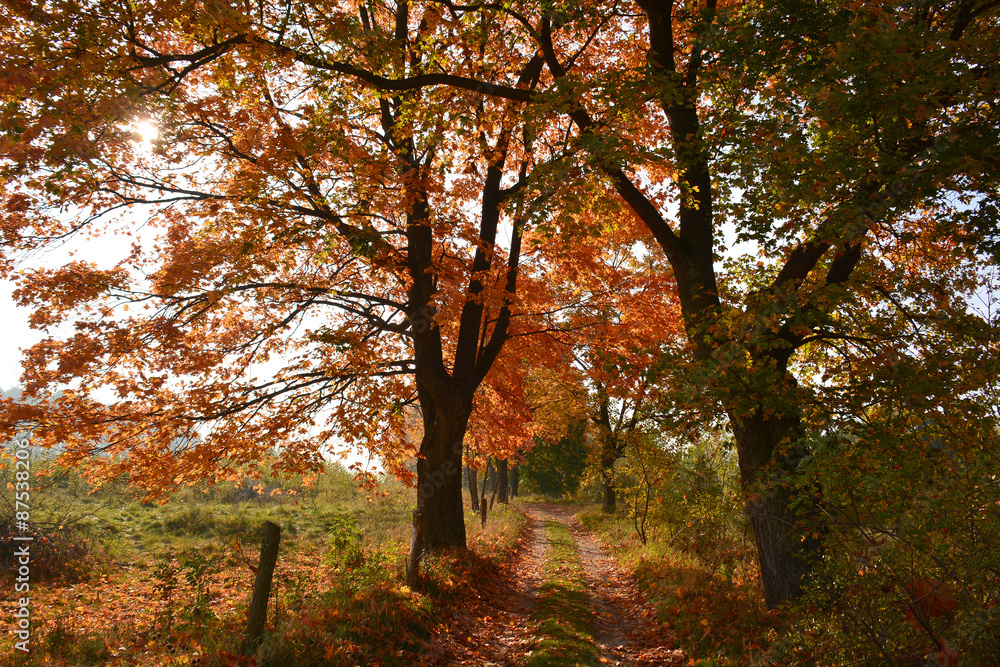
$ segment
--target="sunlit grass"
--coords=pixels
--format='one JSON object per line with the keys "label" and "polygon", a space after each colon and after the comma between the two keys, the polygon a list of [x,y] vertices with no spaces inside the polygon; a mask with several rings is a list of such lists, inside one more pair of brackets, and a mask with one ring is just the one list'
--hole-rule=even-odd
{"label": "sunlit grass", "polygon": [[9,625],[9,600],[0,600],[0,665],[237,665],[259,551],[263,522],[268,519],[281,525],[282,536],[264,640],[257,655],[257,665],[299,665],[412,664],[422,644],[460,589],[477,580],[477,572],[511,553],[525,521],[518,507],[496,507],[484,527],[470,520],[467,526],[470,551],[463,555],[432,555],[423,560],[421,590],[411,591],[404,584],[404,562],[410,539],[413,491],[390,481],[377,494],[366,494],[344,470],[334,467],[310,489],[283,483],[284,494],[254,496],[233,485],[180,490],[166,505],[143,504],[123,491],[107,490],[92,494],[71,475],[51,482],[35,495],[46,502],[32,517],[56,530],[61,516],[74,540],[88,542],[85,551],[54,553],[54,558],[75,558],[59,566],[81,573],[70,580],[58,575],[32,581],[32,634],[30,655],[15,652]]}
{"label": "sunlit grass", "polygon": [[733,570],[700,560],[697,556],[669,545],[666,531],[660,531],[664,539],[651,540],[644,546],[616,517],[605,515],[595,508],[579,515],[580,520],[598,535],[618,562],[634,575],[640,587],[656,609],[660,620],[677,638],[677,644],[699,665],[725,666],[769,664],[765,658],[782,622],[779,614],[764,607],[755,572],[742,569]]}

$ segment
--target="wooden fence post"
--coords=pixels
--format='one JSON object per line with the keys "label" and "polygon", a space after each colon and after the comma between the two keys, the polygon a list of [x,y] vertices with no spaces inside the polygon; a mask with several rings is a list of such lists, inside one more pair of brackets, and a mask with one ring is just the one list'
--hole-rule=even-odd
{"label": "wooden fence post", "polygon": [[418,510],[413,512],[413,532],[411,542],[411,546],[406,575],[406,585],[412,590],[416,590],[418,582],[419,566],[419,559],[421,554],[423,538],[422,531],[422,513]]}
{"label": "wooden fence post", "polygon": [[487,519],[487,511],[488,507],[486,498],[484,496],[481,500],[480,513],[481,511],[481,521],[482,527],[485,527]]}
{"label": "wooden fence post", "polygon": [[267,608],[271,588],[272,578],[276,563],[280,537],[280,526],[267,520],[264,524],[264,531],[259,564],[257,571],[249,613],[243,651],[248,656],[252,655],[260,644],[266,620]]}

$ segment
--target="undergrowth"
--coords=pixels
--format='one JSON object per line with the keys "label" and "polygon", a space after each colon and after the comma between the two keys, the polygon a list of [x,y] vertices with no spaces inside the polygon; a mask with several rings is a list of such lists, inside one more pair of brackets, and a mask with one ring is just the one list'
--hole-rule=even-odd
{"label": "undergrowth", "polygon": [[706,667],[769,664],[770,643],[778,634],[782,621],[778,614],[765,608],[761,599],[755,572],[747,569],[730,570],[720,564],[715,566],[669,544],[669,536],[642,544],[622,518],[604,514],[596,507],[577,515],[581,522],[597,534],[619,563],[634,575],[640,587],[657,610],[660,621],[676,635],[678,643],[697,664]]}

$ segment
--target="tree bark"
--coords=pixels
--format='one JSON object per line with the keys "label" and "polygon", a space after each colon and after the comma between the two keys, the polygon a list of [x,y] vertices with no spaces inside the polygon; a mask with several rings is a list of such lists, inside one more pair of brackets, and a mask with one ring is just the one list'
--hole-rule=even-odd
{"label": "tree bark", "polygon": [[419,581],[419,562],[423,547],[421,542],[422,538],[422,521],[421,514],[416,511],[413,514],[413,526],[409,556],[407,561],[406,576],[406,585],[413,590],[417,589]]}
{"label": "tree bark", "polygon": [[495,464],[491,462],[488,462],[487,469],[490,475],[491,481],[490,492],[489,509],[492,509],[497,497],[499,486],[498,482],[499,480],[498,471]]}
{"label": "tree bark", "polygon": [[445,409],[436,408],[430,421],[425,414],[425,432],[421,443],[417,465],[417,510],[422,516],[420,542],[424,550],[435,550],[453,547],[466,548],[466,534],[464,520],[464,506],[462,502],[462,460],[463,440],[471,410],[471,395],[467,400],[435,401],[435,407],[444,403]]}
{"label": "tree bark", "polygon": [[508,469],[508,460],[498,460],[497,470],[498,500],[501,504],[508,504],[508,499],[509,488],[508,484],[509,480]]}
{"label": "tree bark", "polygon": [[[793,485],[783,483],[795,470],[806,451],[796,445],[802,434],[800,420],[796,414],[777,414],[759,407],[747,414],[744,407],[739,414],[730,412],[730,420],[736,442],[742,483],[747,499],[746,506],[754,536],[766,604],[772,606],[801,595],[805,579],[811,571],[820,552],[822,529],[805,525],[811,516],[796,513],[791,506],[802,491]],[[762,474],[770,476],[761,484],[757,484]],[[818,499],[813,498],[811,505],[818,505]],[[763,395],[761,403],[769,398]]]}
{"label": "tree bark", "polygon": [[616,496],[614,486],[614,466],[618,456],[618,449],[615,437],[610,433],[606,434],[602,444],[601,471],[601,478],[603,494],[602,503],[602,512],[609,514],[613,514],[616,510]]}
{"label": "tree bark", "polygon": [[[621,170],[611,170],[617,191],[653,234],[674,270],[686,329],[697,359],[708,362],[717,346],[735,342],[732,338],[706,335],[721,315],[714,263],[714,231],[712,174],[706,147],[702,140],[696,103],[703,47],[695,40],[687,62],[675,59],[674,4],[637,0],[649,21],[650,46],[647,58],[663,81],[660,105],[667,118],[676,157],[680,204],[675,227],[667,223],[656,207]],[[736,441],[743,484],[748,491],[767,468],[791,470],[792,460],[774,460],[783,448],[793,448],[801,436],[797,400],[788,398],[784,380],[795,384],[786,371],[788,358],[794,350],[794,340],[779,340],[783,360],[765,352],[762,356],[777,361],[778,382],[768,386],[758,385],[751,396],[741,393],[726,406]],[[796,492],[794,486],[766,483],[747,497],[747,509],[754,532],[767,606],[800,596],[804,579],[810,571],[820,543],[811,537],[803,539],[790,505]],[[708,30],[715,19],[715,3],[710,1],[699,28]],[[578,111],[574,117],[582,127],[592,125],[592,119]],[[786,414],[775,414],[770,406],[787,405]],[[852,251],[842,253],[851,267]],[[822,253],[811,259],[813,266]]]}
{"label": "tree bark", "polygon": [[[422,517],[420,543],[425,551],[467,546],[462,499],[462,464],[463,442],[477,387],[482,383],[510,335],[511,305],[516,293],[521,251],[521,235],[525,222],[520,210],[513,218],[505,272],[504,295],[498,308],[492,309],[479,297],[485,288],[483,279],[494,267],[495,248],[503,210],[512,190],[504,186],[508,153],[514,131],[505,129],[485,156],[488,164],[483,184],[478,240],[459,320],[452,362],[447,364],[441,331],[433,319],[439,306],[433,217],[425,184],[433,180],[430,151],[418,150],[413,137],[399,120],[412,97],[385,98],[380,102],[383,134],[398,158],[408,188],[414,196],[406,217],[406,265],[410,280],[405,308],[413,350],[413,366],[424,429],[417,462],[417,510]],[[421,70],[424,66],[420,51],[410,48],[408,2],[396,3],[395,34],[403,69]],[[537,54],[524,66],[518,82],[532,88],[538,83],[543,61]],[[521,165],[518,181],[527,179],[527,163]],[[488,323],[493,325],[487,336]]]}
{"label": "tree bark", "polygon": [[513,466],[510,472],[510,494],[511,498],[518,497],[519,489],[519,466]]}
{"label": "tree bark", "polygon": [[612,423],[610,405],[610,398],[603,385],[598,383],[598,395],[600,402],[596,421],[602,434],[601,449],[602,513],[613,514],[616,510],[616,496],[614,486],[614,465],[622,453],[618,436]]}
{"label": "tree bark", "polygon": [[496,478],[492,460],[493,459],[487,458],[487,464],[485,469],[481,495],[484,500],[489,492],[491,495],[489,505],[491,509],[495,496],[496,488]]}
{"label": "tree bark", "polygon": [[602,471],[602,512],[608,514],[614,514],[616,510],[616,499],[615,490],[613,484],[606,476],[607,471]]}

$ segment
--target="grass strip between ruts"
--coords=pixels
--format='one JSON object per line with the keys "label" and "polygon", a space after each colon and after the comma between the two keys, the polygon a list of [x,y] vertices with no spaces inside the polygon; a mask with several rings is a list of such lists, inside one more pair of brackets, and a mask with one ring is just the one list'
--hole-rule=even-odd
{"label": "grass strip between ruts", "polygon": [[567,527],[557,521],[547,521],[545,526],[548,543],[548,549],[544,569],[544,579],[535,608],[534,617],[539,622],[538,643],[526,663],[526,667],[592,665],[600,665],[600,652],[594,642],[594,616],[590,608],[583,572],[575,541]]}

